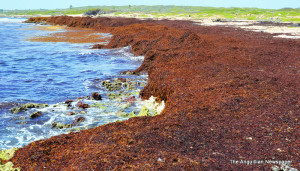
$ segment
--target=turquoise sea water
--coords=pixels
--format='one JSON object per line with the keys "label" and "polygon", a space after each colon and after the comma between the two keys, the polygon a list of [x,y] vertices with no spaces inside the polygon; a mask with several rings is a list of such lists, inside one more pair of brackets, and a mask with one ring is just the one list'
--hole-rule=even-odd
{"label": "turquoise sea water", "polygon": [[[26,19],[6,18],[0,18],[0,126],[0,149],[15,147],[21,147],[33,141],[69,132],[71,129],[56,129],[51,126],[52,122],[72,123],[76,117],[83,116],[86,120],[74,128],[80,129],[87,128],[115,121],[123,118],[117,116],[116,113],[121,110],[122,102],[109,100],[105,95],[109,92],[101,85],[101,80],[113,80],[120,77],[130,79],[145,80],[147,76],[141,76],[137,77],[120,75],[120,71],[137,69],[143,59],[142,57],[135,57],[129,52],[129,47],[120,49],[110,50],[103,49],[99,50],[90,49],[91,44],[54,43],[48,42],[34,42],[26,41],[26,37],[42,34],[47,34],[47,31],[30,29],[34,24],[22,23]],[[104,96],[102,102],[106,108],[93,108],[85,109],[83,113],[77,108],[78,115],[70,116],[65,114],[71,110],[61,103],[69,99],[76,99],[79,97],[91,95],[95,90]],[[40,109],[32,109],[16,114],[12,114],[9,109],[29,102],[32,103],[46,103],[50,105],[48,108]],[[30,113],[40,111],[44,114],[40,118],[30,119],[29,117]],[[137,103],[128,108],[126,112],[139,109],[140,105]],[[82,100],[82,102],[87,103],[91,105],[97,102],[90,100]],[[76,102],[71,104],[76,108]],[[135,95],[138,100],[137,91]]]}

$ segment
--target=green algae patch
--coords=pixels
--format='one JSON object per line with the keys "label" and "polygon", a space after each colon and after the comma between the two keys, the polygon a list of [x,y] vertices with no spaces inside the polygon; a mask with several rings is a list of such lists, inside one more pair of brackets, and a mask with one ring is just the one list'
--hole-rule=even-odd
{"label": "green algae patch", "polygon": [[31,120],[32,119],[42,116],[42,114],[39,110],[38,112],[35,112],[30,115]]}
{"label": "green algae patch", "polygon": [[140,116],[138,117],[143,116],[151,116],[150,110],[145,106],[143,106],[141,110],[137,116]]}
{"label": "green algae patch", "polygon": [[104,81],[103,80],[102,85],[105,86],[106,89],[110,91],[120,90],[122,87],[122,83],[121,82],[116,80],[117,81],[112,82],[108,81]]}
{"label": "green algae patch", "polygon": [[18,148],[10,148],[12,149],[4,150],[0,150],[0,159],[7,160],[8,160],[13,157],[14,154],[17,149]]}
{"label": "green algae patch", "polygon": [[25,111],[30,108],[44,108],[50,106],[47,104],[42,104],[32,103],[29,103],[25,104],[20,107],[15,107],[11,109],[10,108],[11,113],[18,113],[22,111]]}
{"label": "green algae patch", "polygon": [[127,116],[131,118],[133,117],[136,117],[135,111],[133,111]]}
{"label": "green algae patch", "polygon": [[55,121],[56,122],[53,122],[51,126],[54,128],[59,129],[68,128],[72,128],[73,125],[71,124],[59,123]]}
{"label": "green algae patch", "polygon": [[118,111],[116,114],[116,115],[121,117],[128,118],[136,117],[135,111],[130,112],[132,113],[127,113],[123,111]]}
{"label": "green algae patch", "polygon": [[101,103],[95,103],[90,106],[92,107],[102,109],[103,109],[103,110],[107,108],[105,105],[107,104]]}
{"label": "green algae patch", "polygon": [[122,109],[125,109],[130,107],[131,105],[131,103],[126,103],[126,104],[121,106]]}
{"label": "green algae patch", "polygon": [[122,94],[118,93],[111,93],[107,94],[108,98],[111,99],[116,99],[122,96]]}
{"label": "green algae patch", "polygon": [[12,162],[8,162],[8,163],[2,165],[2,163],[0,166],[0,170],[3,171],[21,171],[19,170],[21,169],[12,167],[14,166]]}
{"label": "green algae patch", "polygon": [[19,168],[15,168],[14,169],[13,164],[12,162],[8,162],[4,164],[1,163],[1,160],[8,160],[13,157],[14,154],[17,149],[18,148],[10,148],[12,149],[4,150],[0,150],[0,170],[3,171],[20,171],[20,169]]}

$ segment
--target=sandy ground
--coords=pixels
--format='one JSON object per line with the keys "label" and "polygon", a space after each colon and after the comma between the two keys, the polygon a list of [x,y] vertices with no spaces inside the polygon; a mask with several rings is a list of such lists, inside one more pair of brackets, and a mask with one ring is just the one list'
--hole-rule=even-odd
{"label": "sandy ground", "polygon": [[[148,19],[150,18],[160,20],[166,19],[173,20],[187,20],[194,21],[196,25],[197,24],[207,26],[221,26],[228,27],[241,28],[248,31],[263,32],[274,34],[274,37],[285,38],[296,39],[300,39],[300,26],[298,22],[298,24],[286,23],[276,23],[265,25],[258,21],[248,20],[222,21],[224,20],[218,21],[216,21],[217,16],[208,18],[197,19],[189,17],[166,17],[168,16],[162,17],[158,17],[152,16],[148,14],[149,18],[146,18],[140,13],[125,14],[117,15],[113,13],[109,13],[111,14],[104,14],[100,16],[97,16],[94,18],[99,17],[120,17],[129,18]],[[31,17],[33,16],[24,15],[16,15],[12,17],[18,17],[27,18]],[[49,17],[52,15],[36,15],[32,17]],[[69,15],[67,16],[78,17],[83,17],[83,15],[81,14],[77,14],[75,15]]]}
{"label": "sandy ground", "polygon": [[300,39],[300,27],[295,25],[294,27],[292,24],[284,26],[278,26],[270,24],[271,25],[263,25],[258,21],[243,20],[230,22],[223,21],[217,22],[215,22],[211,19],[204,19],[206,20],[197,21],[195,21],[201,25],[210,26],[221,26],[230,27],[241,28],[245,30],[253,31],[258,32],[265,32],[269,33],[274,34],[274,37],[286,38],[299,39]]}
{"label": "sandy ground", "polygon": [[[259,32],[265,32],[269,33],[274,34],[274,37],[284,38],[299,39],[300,39],[300,26],[295,24],[291,24],[283,23],[281,25],[277,23],[266,25],[262,25],[259,21],[247,20],[225,21],[216,21],[216,17],[207,18],[203,19],[195,19],[188,17],[161,17],[155,18],[154,16],[148,15],[151,18],[159,20],[165,19],[174,20],[189,20],[193,21],[197,24],[207,26],[221,26],[230,27],[241,28],[245,30]],[[118,17],[132,18],[136,18],[143,19],[144,17],[140,16],[142,15],[138,13],[134,13],[132,14],[126,14],[118,15]],[[115,17],[115,14],[105,14],[101,16],[111,17]]]}

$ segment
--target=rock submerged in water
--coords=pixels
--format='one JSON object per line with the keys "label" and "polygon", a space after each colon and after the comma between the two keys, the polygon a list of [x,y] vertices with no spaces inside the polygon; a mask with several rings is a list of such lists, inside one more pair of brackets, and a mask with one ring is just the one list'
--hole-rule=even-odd
{"label": "rock submerged in water", "polygon": [[68,107],[70,107],[72,102],[74,101],[70,99],[64,102],[66,103]]}
{"label": "rock submerged in water", "polygon": [[92,95],[92,99],[97,100],[102,100],[102,96],[97,92],[93,92]]}
{"label": "rock submerged in water", "polygon": [[136,101],[136,100],[135,96],[132,96],[128,98],[123,101],[131,103]]}
{"label": "rock submerged in water", "polygon": [[106,86],[104,87],[110,91],[120,90],[122,87],[122,82],[118,80],[116,80],[113,82],[109,81],[111,80],[105,80],[107,81],[103,81],[102,84],[104,86]]}
{"label": "rock submerged in water", "polygon": [[42,104],[32,103],[28,103],[26,104],[25,104],[20,107],[15,107],[11,109],[10,108],[11,113],[18,113],[22,111],[25,111],[29,108],[42,108],[50,106],[47,104]]}
{"label": "rock submerged in water", "polygon": [[76,117],[72,124],[68,124],[56,122],[56,121],[51,124],[53,125],[50,125],[54,128],[59,129],[67,128],[71,128],[76,125],[77,125],[81,122],[84,122],[86,119],[83,117]]}
{"label": "rock submerged in water", "polygon": [[72,128],[73,125],[71,124],[67,124],[63,123],[53,122],[52,125],[53,128],[59,129],[68,128]]}
{"label": "rock submerged in water", "polygon": [[121,73],[121,74],[128,75],[140,75],[140,73],[131,71],[124,71],[122,72]]}
{"label": "rock submerged in water", "polygon": [[118,116],[128,118],[136,117],[135,112],[135,111],[130,112],[132,113],[127,113],[124,111],[119,111],[115,114]]}
{"label": "rock submerged in water", "polygon": [[88,104],[82,103],[80,100],[77,104],[78,109],[79,108],[81,108],[85,109],[86,108],[90,108],[90,106]]}
{"label": "rock submerged in water", "polygon": [[32,119],[42,116],[42,113],[39,111],[35,112],[30,115],[31,120]]}
{"label": "rock submerged in water", "polygon": [[80,123],[80,122],[84,122],[85,120],[85,118],[83,117],[76,117],[73,123],[73,125],[76,125]]}
{"label": "rock submerged in water", "polygon": [[116,80],[123,82],[126,82],[126,79],[124,78],[117,78]]}

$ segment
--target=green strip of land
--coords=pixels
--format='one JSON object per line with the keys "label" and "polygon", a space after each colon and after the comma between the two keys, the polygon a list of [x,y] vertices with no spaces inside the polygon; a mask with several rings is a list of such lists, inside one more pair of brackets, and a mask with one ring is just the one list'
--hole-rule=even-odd
{"label": "green strip of land", "polygon": [[234,8],[236,7],[226,8],[203,7],[193,6],[98,6],[78,7],[74,7],[70,6],[70,8],[66,9],[46,10],[48,9],[32,10],[0,10],[0,14],[8,16],[9,15],[50,15],[54,16],[59,15],[68,15],[83,14],[89,11],[100,9],[103,14],[109,13],[109,14],[114,16],[133,15],[138,17],[147,18],[176,18],[180,17],[194,19],[213,18],[217,18],[229,20],[257,20],[261,21],[284,22],[289,22],[300,23],[300,8],[267,9],[251,8]]}

